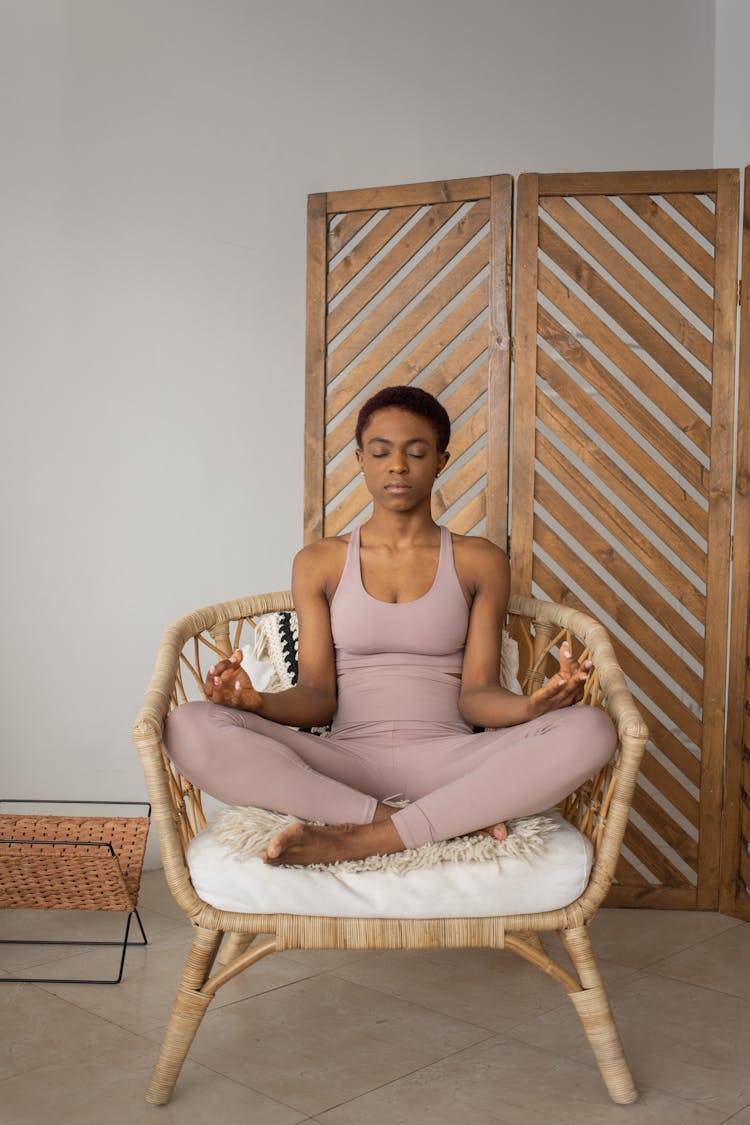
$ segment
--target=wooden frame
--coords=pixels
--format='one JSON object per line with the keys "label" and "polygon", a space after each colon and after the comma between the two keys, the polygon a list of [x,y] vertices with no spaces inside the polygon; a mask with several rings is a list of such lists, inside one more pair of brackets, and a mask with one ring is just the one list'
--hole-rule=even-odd
{"label": "wooden frame", "polygon": [[750,168],[746,167],[744,173],[744,207],[742,253],[742,289],[740,307],[740,342],[735,484],[734,542],[724,804],[722,823],[721,911],[750,921],[750,515]]}

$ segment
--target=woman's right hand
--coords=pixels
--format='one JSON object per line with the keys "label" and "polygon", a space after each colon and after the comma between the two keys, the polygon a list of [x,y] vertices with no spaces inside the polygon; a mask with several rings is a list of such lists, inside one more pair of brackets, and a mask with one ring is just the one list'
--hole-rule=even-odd
{"label": "woman's right hand", "polygon": [[210,668],[204,686],[204,691],[207,699],[214,703],[254,712],[259,710],[262,696],[254,687],[246,671],[241,667],[242,655],[241,650],[236,650],[229,659],[220,661]]}

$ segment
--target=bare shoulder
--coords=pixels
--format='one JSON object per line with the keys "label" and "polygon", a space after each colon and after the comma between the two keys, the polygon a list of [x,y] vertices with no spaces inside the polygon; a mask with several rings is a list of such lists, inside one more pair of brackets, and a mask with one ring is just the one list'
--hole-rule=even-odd
{"label": "bare shoulder", "polygon": [[301,549],[295,557],[293,567],[293,584],[316,588],[327,593],[338,584],[345,561],[349,536],[324,538],[312,542]]}
{"label": "bare shoulder", "polygon": [[455,565],[460,578],[473,593],[497,582],[504,584],[508,582],[509,568],[507,556],[503,550],[486,538],[479,536],[469,536],[452,533],[452,539]]}
{"label": "bare shoulder", "polygon": [[301,548],[295,557],[295,565],[308,566],[317,566],[323,564],[328,560],[337,558],[346,553],[349,536],[337,536],[318,539]]}
{"label": "bare shoulder", "polygon": [[502,570],[507,568],[508,562],[505,552],[499,547],[486,538],[479,536],[469,536],[452,533],[452,540],[455,559],[473,567],[498,569]]}

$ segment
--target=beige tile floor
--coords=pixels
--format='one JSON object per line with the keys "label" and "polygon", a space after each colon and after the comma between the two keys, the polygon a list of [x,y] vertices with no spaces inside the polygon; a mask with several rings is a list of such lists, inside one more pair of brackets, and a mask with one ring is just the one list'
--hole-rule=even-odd
{"label": "beige tile floor", "polygon": [[[161,872],[146,872],[140,906],[150,945],[129,950],[123,983],[116,985],[2,983],[0,996],[0,1125],[175,1123],[282,1125],[316,1121],[320,1125],[528,1125],[577,1122],[750,1124],[750,924],[711,913],[603,910],[592,925],[592,936],[641,1097],[634,1106],[618,1107],[609,1102],[571,1005],[554,983],[507,952],[311,953],[291,951],[269,957],[221,990],[204,1020],[169,1107],[145,1105],[143,1092],[190,940],[189,927],[167,893]],[[0,976],[108,974],[113,964],[113,950],[0,945]],[[120,918],[0,914],[0,937],[60,933],[60,924],[74,922],[81,938],[98,936]]]}

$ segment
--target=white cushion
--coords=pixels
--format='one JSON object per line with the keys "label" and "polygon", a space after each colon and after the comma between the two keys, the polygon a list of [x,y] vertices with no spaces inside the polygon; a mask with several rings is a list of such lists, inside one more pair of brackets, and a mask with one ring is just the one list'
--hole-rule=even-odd
{"label": "white cushion", "polygon": [[260,858],[239,858],[217,841],[210,825],[192,840],[187,853],[192,884],[200,898],[220,910],[245,913],[374,918],[434,918],[499,916],[555,910],[578,899],[588,882],[594,854],[590,841],[558,814],[553,814],[558,822],[558,829],[549,834],[539,854],[524,858],[506,854],[499,860],[450,862],[437,867],[418,868],[403,875],[388,871],[356,872],[267,866]]}

